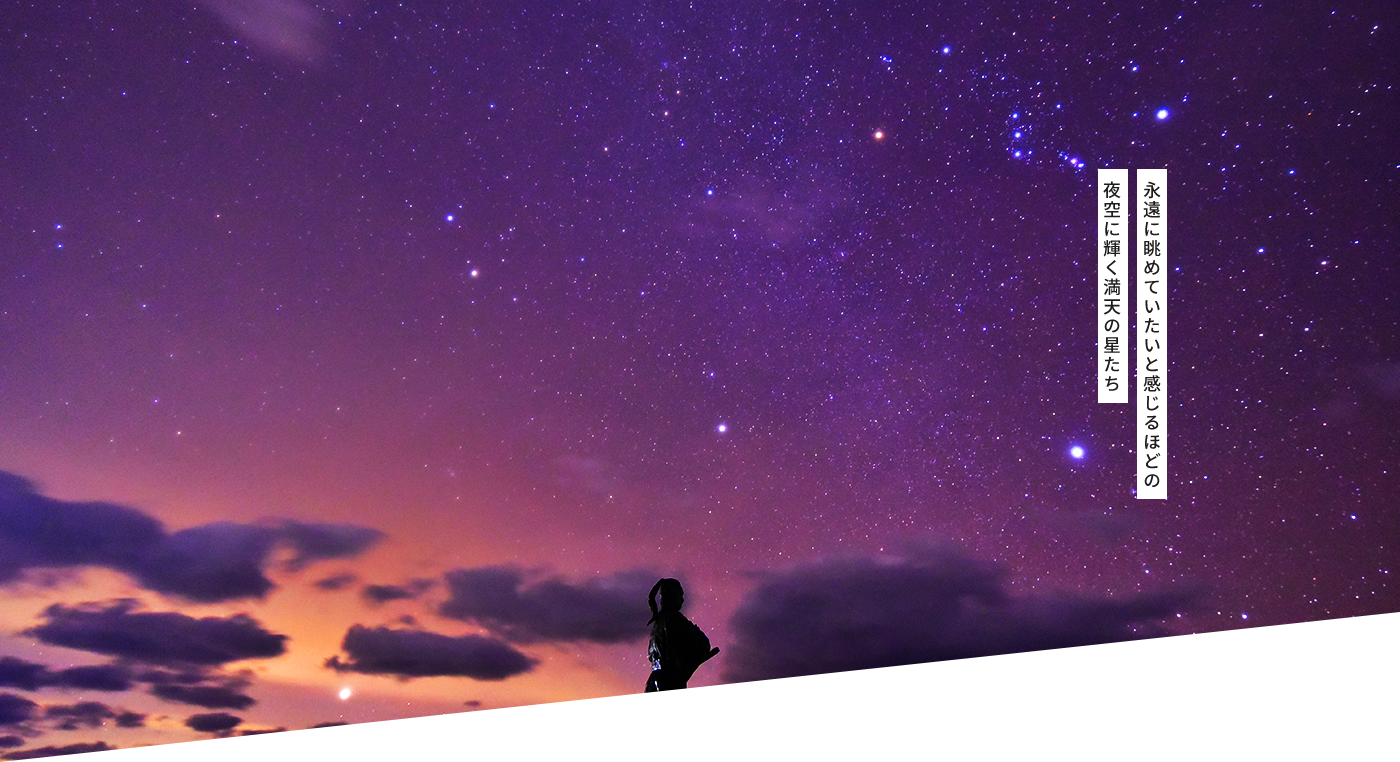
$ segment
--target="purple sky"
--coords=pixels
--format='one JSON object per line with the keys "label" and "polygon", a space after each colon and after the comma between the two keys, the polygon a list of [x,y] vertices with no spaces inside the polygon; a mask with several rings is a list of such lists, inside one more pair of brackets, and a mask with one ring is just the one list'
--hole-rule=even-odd
{"label": "purple sky", "polygon": [[[0,20],[8,56],[0,75],[0,754],[100,743],[115,747],[640,691],[645,677],[646,590],[662,574],[685,582],[688,614],[722,650],[691,685],[1397,611],[1400,378],[1396,12],[1377,5],[1106,6],[1098,3],[457,3],[206,0],[194,3],[25,2]],[[1167,168],[1170,194],[1170,500],[1134,500],[1133,407],[1094,402],[1094,179],[1098,167]]]}

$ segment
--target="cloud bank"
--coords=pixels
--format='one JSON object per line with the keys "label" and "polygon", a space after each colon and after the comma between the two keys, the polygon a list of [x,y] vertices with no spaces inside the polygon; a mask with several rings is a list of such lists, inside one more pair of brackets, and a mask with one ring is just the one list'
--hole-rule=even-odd
{"label": "cloud bank", "polygon": [[499,566],[449,571],[445,576],[450,596],[440,609],[442,616],[477,623],[513,641],[527,643],[543,640],[584,641],[607,644],[633,641],[647,635],[645,598],[659,576],[649,571],[629,571],[572,585],[556,577],[526,586],[523,572],[517,568]]}
{"label": "cloud bank", "polygon": [[872,668],[1130,640],[1164,634],[1157,622],[1187,607],[1194,597],[1193,591],[1173,591],[1108,598],[1068,595],[1014,597],[1007,591],[1004,571],[998,566],[971,559],[945,549],[912,548],[901,557],[839,558],[806,565],[768,576],[744,598],[730,622],[737,641],[728,650],[724,679],[735,682]]}
{"label": "cloud bank", "polygon": [[245,659],[275,657],[284,653],[287,636],[268,631],[249,615],[239,613],[226,618],[214,617],[194,618],[175,612],[141,612],[135,600],[124,599],[106,604],[89,603],[76,606],[52,604],[41,615],[48,621],[23,632],[47,644],[71,648],[153,664],[173,666],[218,666]]}
{"label": "cloud bank", "polygon": [[383,538],[381,531],[359,526],[288,521],[248,524],[217,522],[169,533],[158,520],[133,508],[102,502],[70,502],[39,495],[28,480],[0,471],[0,584],[15,580],[27,569],[96,566],[124,572],[148,590],[204,603],[263,597],[275,586],[265,574],[275,550],[286,547],[292,554],[285,567],[293,572],[317,561],[353,557],[363,552]]}
{"label": "cloud bank", "polygon": [[390,675],[406,680],[419,677],[462,676],[482,680],[501,680],[531,670],[538,662],[503,641],[479,635],[448,636],[422,630],[374,628],[354,624],[346,634],[342,646],[349,659],[344,661],[334,655],[325,662],[326,666],[339,672]]}

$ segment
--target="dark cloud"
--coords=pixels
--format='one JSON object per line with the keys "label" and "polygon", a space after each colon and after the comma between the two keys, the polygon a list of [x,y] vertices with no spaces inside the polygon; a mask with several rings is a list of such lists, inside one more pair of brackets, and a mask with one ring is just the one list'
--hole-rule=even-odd
{"label": "dark cloud", "polygon": [[479,635],[452,637],[421,630],[397,630],[381,627],[373,629],[354,624],[346,634],[342,646],[349,659],[344,661],[334,655],[324,664],[335,671],[391,675],[404,679],[437,676],[463,676],[483,680],[499,680],[529,671],[537,662],[504,642]]}
{"label": "dark cloud", "polygon": [[1370,759],[1398,759],[1400,750],[1400,666],[1386,665],[1354,671],[1330,672],[1314,665],[1291,665],[1265,668],[1241,675],[1223,674],[1197,685],[1153,684],[1092,693],[1090,697],[1116,709],[1142,714],[1114,728],[1114,735],[1150,735],[1167,740],[1188,740],[1192,738],[1223,737],[1239,730],[1288,730],[1318,721],[1331,740],[1329,755],[1339,758]]}
{"label": "dark cloud", "polygon": [[238,743],[246,745],[265,745],[265,747],[271,747],[287,740],[287,728],[281,727],[275,727],[268,730],[243,730],[238,732]]}
{"label": "dark cloud", "polygon": [[105,720],[117,718],[118,713],[110,707],[100,702],[88,701],[67,705],[51,705],[46,707],[44,711],[45,718],[58,720],[57,730],[74,730],[84,727],[95,729],[102,726]]}
{"label": "dark cloud", "polygon": [[133,573],[145,587],[158,592],[174,594],[200,602],[213,602],[243,598],[262,598],[274,586],[262,570],[277,543],[277,532],[269,527],[219,522],[179,531],[169,536]]}
{"label": "dark cloud", "polygon": [[153,686],[151,693],[166,700],[198,706],[210,709],[226,709],[245,710],[257,702],[253,698],[232,687],[213,685],[187,685],[168,684]]}
{"label": "dark cloud", "polygon": [[370,738],[363,731],[349,723],[322,723],[307,728],[307,734],[313,744],[372,744],[375,738]]}
{"label": "dark cloud", "polygon": [[535,712],[525,716],[520,727],[540,733],[551,733],[572,741],[582,741],[602,747],[610,747],[617,744],[617,725],[604,720],[596,720],[576,712]]}
{"label": "dark cloud", "polygon": [[129,669],[121,665],[105,665],[83,666],[62,669],[52,673],[48,685],[55,687],[112,692],[128,690],[132,684]]}
{"label": "dark cloud", "polygon": [[350,723],[343,721],[328,721],[313,725],[311,729],[319,728],[344,726]]}
{"label": "dark cloud", "polygon": [[912,548],[903,557],[845,558],[806,565],[769,576],[744,598],[730,622],[737,640],[728,651],[725,678],[733,682],[872,668],[1120,641],[1163,634],[1157,622],[1184,608],[1194,596],[1186,591],[1104,598],[1064,595],[1013,598],[1005,588],[1004,573],[999,567],[970,559],[947,550]]}
{"label": "dark cloud", "polygon": [[934,732],[929,728],[921,727],[891,726],[887,724],[862,723],[857,726],[841,726],[832,731],[832,736],[824,742],[835,747],[930,747],[934,742]]}
{"label": "dark cloud", "polygon": [[285,652],[286,636],[266,631],[257,621],[245,614],[237,614],[226,618],[208,617],[196,619],[176,612],[139,612],[136,602],[128,599],[104,604],[91,603],[73,607],[55,603],[43,612],[47,622],[23,633],[45,643],[160,665],[191,665],[214,666],[245,659],[275,657]]}
{"label": "dark cloud", "polygon": [[363,598],[372,603],[378,604],[396,600],[404,600],[416,598],[433,586],[434,581],[425,579],[414,579],[403,585],[367,585],[362,591]]}
{"label": "dark cloud", "polygon": [[411,752],[400,757],[398,762],[606,762],[616,758],[615,754],[593,754],[589,752],[575,751],[560,744],[550,744],[545,747],[528,747],[524,744],[478,744],[473,747],[462,747],[446,754],[427,755],[422,752]]}
{"label": "dark cloud", "polygon": [[185,722],[186,726],[198,732],[204,732],[218,734],[225,733],[231,730],[242,722],[242,718],[223,712],[197,714],[189,717]]}
{"label": "dark cloud", "polygon": [[13,657],[0,657],[0,687],[16,688],[31,691],[36,690],[41,686],[46,684],[46,680],[49,670],[45,665],[29,662]]}
{"label": "dark cloud", "polygon": [[10,752],[5,755],[6,760],[23,760],[54,756],[72,755],[111,750],[115,748],[101,741],[89,743],[79,743],[62,746],[51,746],[39,747],[18,752]]}
{"label": "dark cloud", "polygon": [[44,665],[25,661],[12,657],[0,657],[0,687],[12,687],[30,691],[45,687],[75,688],[84,690],[121,691],[129,689],[132,684],[129,668],[117,664],[73,667],[55,671]]}
{"label": "dark cloud", "polygon": [[385,537],[382,532],[370,528],[348,525],[287,521],[280,526],[281,536],[295,550],[295,556],[287,563],[290,569],[297,570],[314,561],[338,559],[357,556]]}
{"label": "dark cloud", "polygon": [[691,720],[686,722],[686,738],[712,738],[725,732],[721,728],[709,723],[705,720]]}
{"label": "dark cloud", "polygon": [[16,748],[25,744],[26,740],[22,737],[17,735],[5,735],[0,737],[0,749],[9,748]]}
{"label": "dark cloud", "polygon": [[140,728],[145,726],[145,721],[148,715],[130,711],[119,712],[114,719],[118,727],[127,728]]}
{"label": "dark cloud", "polygon": [[26,721],[33,717],[39,707],[36,703],[18,695],[6,693],[0,693],[0,726],[9,725],[17,725]]}
{"label": "dark cloud", "polygon": [[67,502],[40,496],[28,480],[0,471],[0,582],[11,581],[27,568],[92,565],[127,570],[139,565],[145,552],[164,540],[165,532],[160,522],[134,509],[105,503]]}
{"label": "dark cloud", "polygon": [[658,576],[646,571],[624,572],[571,585],[558,578],[546,579],[525,587],[523,571],[510,567],[485,567],[450,571],[445,576],[451,597],[439,609],[443,616],[476,622],[518,642],[531,642],[541,640],[588,641],[600,643],[617,643],[633,641],[646,635],[646,596]]}
{"label": "dark cloud", "polygon": [[355,556],[384,537],[378,530],[348,525],[302,523],[294,521],[259,524],[213,523],[168,533],[159,521],[132,508],[104,503],[83,503],[58,500],[39,495],[28,480],[0,471],[0,583],[11,581],[28,569],[59,567],[99,566],[126,573],[150,590],[199,602],[215,602],[264,596],[275,586],[264,572],[276,548],[287,547],[293,554],[286,567],[295,571],[314,561]]}
{"label": "dark cloud", "polygon": [[354,584],[358,580],[355,574],[345,573],[318,580],[314,584],[317,588],[327,591],[338,591],[346,588]]}

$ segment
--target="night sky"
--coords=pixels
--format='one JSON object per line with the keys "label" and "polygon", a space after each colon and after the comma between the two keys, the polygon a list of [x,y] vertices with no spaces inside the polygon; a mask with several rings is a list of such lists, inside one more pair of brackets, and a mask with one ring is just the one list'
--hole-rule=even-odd
{"label": "night sky", "polygon": [[[663,574],[686,584],[686,612],[722,650],[691,686],[1400,610],[1400,261],[1397,244],[1400,13],[1389,4],[843,3],[457,3],[277,0],[106,2],[14,2],[0,20],[0,655],[0,752],[116,747],[639,692],[645,679],[646,591]],[[1104,167],[1168,169],[1171,293],[1169,500],[1134,499],[1133,406],[1095,402],[1095,173]]]}

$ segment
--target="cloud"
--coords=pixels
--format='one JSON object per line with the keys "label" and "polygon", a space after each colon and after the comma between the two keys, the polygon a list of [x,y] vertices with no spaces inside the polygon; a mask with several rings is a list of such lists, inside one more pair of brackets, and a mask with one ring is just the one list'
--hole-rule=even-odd
{"label": "cloud", "polygon": [[337,656],[331,656],[324,665],[339,672],[394,675],[402,679],[438,676],[462,676],[482,680],[499,680],[531,670],[538,662],[500,640],[478,635],[452,637],[421,630],[398,630],[381,627],[373,629],[354,624],[346,634],[341,646],[350,659],[343,661]]}
{"label": "cloud", "polygon": [[45,719],[58,719],[57,730],[74,730],[84,727],[95,729],[101,727],[107,719],[115,720],[118,716],[117,712],[105,704],[93,700],[69,705],[49,705],[44,710]]}
{"label": "cloud", "polygon": [[551,733],[572,741],[582,741],[602,747],[610,747],[617,744],[617,724],[604,720],[596,720],[576,712],[537,712],[526,715],[520,727],[540,733]]}
{"label": "cloud", "polygon": [[12,748],[16,748],[25,744],[26,740],[22,737],[17,735],[5,735],[0,737],[0,749]]}
{"label": "cloud", "polygon": [[479,744],[456,749],[449,754],[428,755],[421,752],[411,752],[400,757],[398,762],[607,762],[617,756],[612,754],[606,755],[575,751],[560,744],[550,744],[545,747],[528,747],[524,744]]}
{"label": "cloud", "polygon": [[256,744],[271,747],[287,740],[287,728],[281,727],[275,727],[268,730],[250,730],[238,731],[238,744],[251,745]]}
{"label": "cloud", "polygon": [[313,744],[372,744],[375,738],[370,738],[363,731],[349,723],[322,723],[307,728],[307,734]]}
{"label": "cloud", "polygon": [[1014,597],[1006,590],[1003,569],[943,549],[913,548],[900,557],[830,559],[770,575],[746,596],[730,620],[737,641],[727,652],[725,680],[744,681],[872,668],[1119,641],[1163,634],[1156,622],[1186,607],[1195,596],[1190,590],[1105,598],[1065,595]]}
{"label": "cloud", "polygon": [[824,742],[835,747],[915,747],[919,744],[929,748],[934,742],[934,732],[932,728],[918,727],[894,726],[887,724],[862,723],[857,726],[841,726],[832,731],[832,736]]}
{"label": "cloud", "polygon": [[126,570],[139,566],[145,551],[165,540],[165,532],[160,522],[134,509],[106,503],[61,501],[38,495],[29,481],[12,474],[0,471],[0,582],[12,581],[26,568],[91,565]]}
{"label": "cloud", "polygon": [[17,725],[28,720],[34,715],[38,708],[36,703],[18,695],[6,693],[0,693],[0,726],[9,725]]}
{"label": "cloud", "polygon": [[1241,675],[1220,675],[1196,686],[1161,683],[1127,687],[1116,691],[1091,693],[1091,698],[1104,705],[1140,714],[1113,729],[1116,735],[1151,735],[1168,740],[1189,740],[1193,738],[1223,737],[1239,730],[1290,730],[1308,723],[1320,723],[1332,742],[1326,754],[1340,758],[1370,759],[1400,756],[1400,665],[1380,665],[1362,670],[1331,672],[1306,664],[1290,664],[1264,668]]}
{"label": "cloud", "polygon": [[79,743],[62,746],[48,746],[7,753],[4,759],[11,760],[23,760],[54,756],[72,755],[111,750],[115,748],[101,741],[89,743]]}
{"label": "cloud", "polygon": [[73,688],[86,690],[121,691],[129,689],[132,684],[130,670],[118,664],[73,667],[55,671],[44,665],[25,661],[12,657],[0,657],[0,687],[10,687],[33,691],[43,687]]}
{"label": "cloud", "polygon": [[242,723],[242,718],[221,712],[191,715],[185,722],[186,726],[198,732],[204,732],[216,734],[226,733]]}
{"label": "cloud", "polygon": [[210,709],[227,709],[244,710],[256,703],[255,699],[241,692],[237,687],[225,685],[196,685],[162,684],[153,686],[152,694],[169,701],[188,704]]}
{"label": "cloud", "polygon": [[28,480],[0,471],[0,583],[12,581],[27,569],[97,566],[123,572],[150,590],[199,602],[213,602],[263,597],[275,586],[265,573],[275,549],[285,547],[293,552],[285,567],[294,572],[313,562],[358,555],[383,538],[382,532],[359,526],[288,521],[251,524],[216,522],[168,533],[161,523],[133,508],[105,503],[68,502],[39,495]]}
{"label": "cloud", "polygon": [[360,554],[383,538],[384,534],[377,530],[353,525],[318,523],[310,524],[287,520],[281,526],[282,537],[297,553],[288,563],[289,568],[297,570],[314,561],[327,560],[352,557]]}
{"label": "cloud", "polygon": [[127,728],[140,728],[145,726],[145,722],[147,715],[131,711],[125,711],[117,714],[115,720],[118,727]]}
{"label": "cloud", "polygon": [[275,657],[284,653],[287,636],[268,632],[253,618],[241,613],[226,618],[208,617],[196,619],[176,612],[139,612],[136,601],[125,599],[105,604],[90,603],[72,607],[61,604],[50,605],[42,614],[48,621],[23,633],[45,643],[160,665],[190,665],[215,666],[245,659]]}
{"label": "cloud", "polygon": [[201,0],[200,4],[214,12],[236,37],[260,52],[279,58],[301,63],[315,63],[328,52],[327,37],[330,30],[330,20],[326,13],[306,0]]}
{"label": "cloud", "polygon": [[356,575],[348,573],[344,573],[319,580],[314,583],[316,587],[322,590],[332,592],[344,589],[355,583],[357,579]]}
{"label": "cloud", "polygon": [[30,691],[36,690],[41,686],[46,684],[45,680],[49,672],[47,667],[41,664],[29,662],[12,657],[0,657],[0,687],[17,688]]}
{"label": "cloud", "polygon": [[439,608],[442,616],[479,623],[516,642],[532,642],[540,640],[585,641],[600,643],[618,643],[636,640],[646,635],[646,596],[659,575],[644,571],[624,572],[574,585],[553,577],[525,587],[523,571],[510,567],[484,567],[450,571],[445,576],[451,597]]}
{"label": "cloud", "polygon": [[82,666],[67,668],[52,672],[47,685],[55,687],[114,692],[128,690],[132,684],[129,670],[121,665],[109,664],[105,665]]}
{"label": "cloud", "polygon": [[201,602],[213,602],[243,598],[262,598],[274,585],[263,573],[263,568],[278,539],[274,528],[219,522],[179,531],[169,536],[132,572],[146,588],[163,593],[170,593]]}
{"label": "cloud", "polygon": [[429,589],[435,584],[433,580],[421,579],[414,579],[403,585],[367,585],[362,591],[363,598],[372,603],[379,604],[396,600],[414,599]]}

